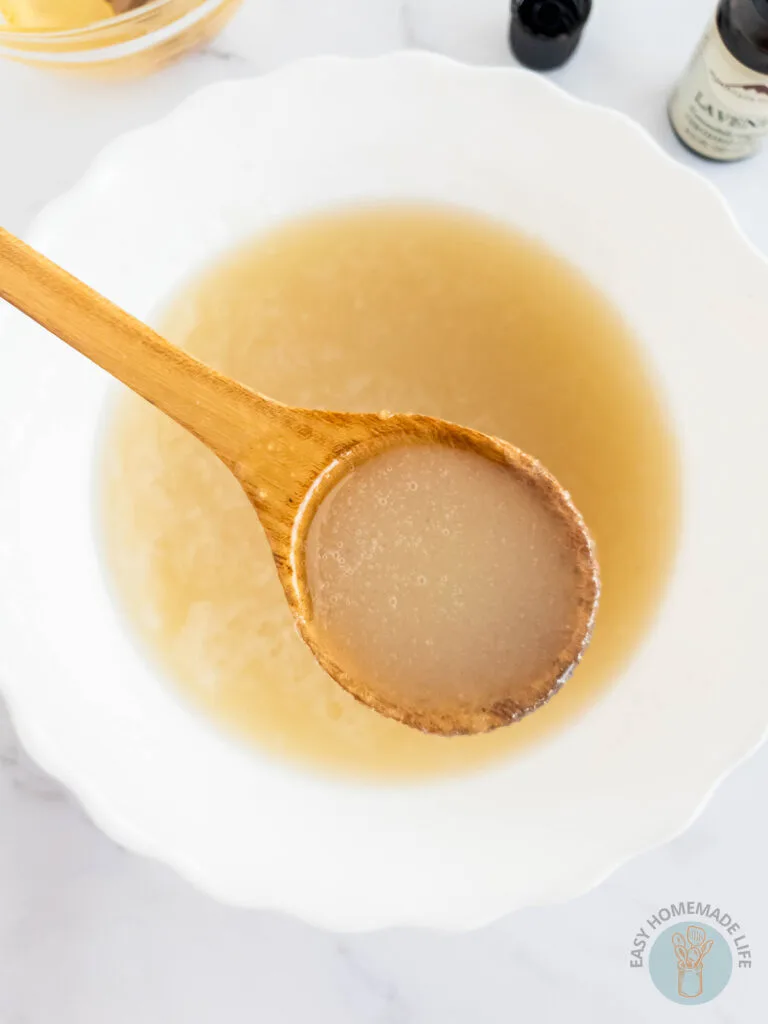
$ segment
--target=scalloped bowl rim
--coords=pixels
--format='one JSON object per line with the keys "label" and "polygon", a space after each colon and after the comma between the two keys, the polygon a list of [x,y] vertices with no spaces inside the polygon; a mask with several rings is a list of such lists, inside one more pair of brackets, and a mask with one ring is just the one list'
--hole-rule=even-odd
{"label": "scalloped bowl rim", "polygon": [[[139,315],[148,316],[177,281],[169,263],[177,257],[188,271],[256,226],[318,205],[382,196],[390,179],[395,193],[455,201],[492,213],[510,204],[506,181],[531,182],[533,167],[542,169],[520,217],[604,287],[652,350],[681,441],[685,524],[678,563],[657,622],[628,670],[600,703],[555,739],[523,758],[468,776],[403,787],[320,778],[237,747],[156,684],[150,670],[134,690],[99,691],[73,670],[77,624],[76,613],[57,625],[63,585],[54,581],[49,594],[36,543],[48,530],[39,475],[28,469],[46,445],[57,445],[46,488],[74,480],[77,492],[94,487],[92,450],[75,464],[67,453],[73,444],[89,445],[105,390],[98,372],[14,312],[4,310],[0,326],[14,371],[0,378],[0,462],[10,483],[0,497],[0,683],[23,743],[35,760],[74,791],[96,823],[121,844],[169,864],[195,885],[227,903],[283,910],[335,930],[363,930],[400,924],[456,929],[480,926],[518,907],[570,899],[597,884],[627,859],[680,833],[700,811],[720,779],[763,741],[768,725],[768,699],[758,682],[759,607],[764,605],[768,544],[758,533],[762,484],[749,474],[768,415],[759,409],[759,362],[768,360],[747,338],[750,322],[768,322],[768,264],[740,232],[715,187],[673,161],[628,117],[579,101],[524,70],[470,68],[434,55],[405,53],[371,59],[311,58],[258,79],[216,83],[191,96],[162,120],[124,135],[106,148],[78,184],[38,215],[30,241]],[[94,603],[86,588],[105,596],[90,526],[76,517],[91,500],[59,488],[61,516],[70,534],[43,540],[50,550],[67,535],[84,580],[83,600],[94,629],[125,633],[112,608]],[[162,270],[162,292],[153,295],[146,267],[131,268],[129,256],[98,248],[106,229],[128,249],[155,218],[180,230],[179,240],[158,237],[146,264]],[[212,820],[193,822],[188,782],[198,748],[220,775],[218,788],[196,778]],[[556,173],[545,158],[566,155],[571,188],[597,202],[589,231],[582,204],[558,195]],[[215,181],[242,186],[252,175],[267,212],[244,212],[237,190],[212,198],[203,189]],[[285,127],[293,118],[315,147],[314,186],[290,171],[302,147]],[[248,791],[270,801],[268,854],[242,796]],[[142,718],[149,707],[185,738],[171,753]],[[206,207],[199,253],[178,220],[197,200]],[[83,389],[83,417],[52,397],[53,372],[59,382]],[[620,231],[636,229],[636,249],[622,249],[624,275],[609,265]],[[503,111],[534,157],[493,135]],[[724,392],[731,399],[718,430],[708,428],[704,408]],[[269,131],[270,149],[233,136],[246,123]],[[126,182],[152,185],[140,204],[117,189]],[[520,783],[536,774],[539,806],[520,798]],[[202,155],[182,185],[173,177],[191,151]],[[700,347],[689,366],[681,334],[686,324]],[[713,603],[718,614],[701,652],[702,617]],[[393,138],[406,150],[381,173],[371,154],[386,163]],[[521,834],[497,811],[501,797],[515,808]],[[695,756],[698,771],[671,774],[673,761]],[[132,730],[130,752],[115,742],[121,725]],[[698,285],[706,310],[684,307]],[[628,751],[648,756],[630,777]],[[61,665],[66,702],[49,677]],[[302,113],[302,96],[314,97],[312,124]],[[284,189],[286,200],[265,200],[269,186]],[[454,153],[450,133],[459,125],[465,134]],[[55,425],[39,426],[50,403]],[[656,680],[669,663],[671,686]],[[296,841],[311,835],[311,857]],[[740,508],[739,537],[728,533]],[[684,627],[691,652],[678,651]],[[351,166],[339,171],[339,149]],[[375,113],[376,130],[360,119]],[[640,210],[621,197],[638,195]]]}

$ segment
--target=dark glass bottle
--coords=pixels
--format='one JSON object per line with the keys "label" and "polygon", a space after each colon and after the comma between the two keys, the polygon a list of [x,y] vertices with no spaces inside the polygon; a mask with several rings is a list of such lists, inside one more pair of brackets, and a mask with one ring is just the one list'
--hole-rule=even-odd
{"label": "dark glass bottle", "polygon": [[512,0],[509,42],[513,53],[524,66],[537,70],[549,70],[559,67],[571,57],[578,45],[585,25],[591,12],[592,0]]}
{"label": "dark glass bottle", "polygon": [[768,0],[721,0],[715,18],[670,101],[669,114],[673,129],[684,144],[699,155],[715,160],[732,161],[751,156],[759,150],[761,141],[768,133]]}

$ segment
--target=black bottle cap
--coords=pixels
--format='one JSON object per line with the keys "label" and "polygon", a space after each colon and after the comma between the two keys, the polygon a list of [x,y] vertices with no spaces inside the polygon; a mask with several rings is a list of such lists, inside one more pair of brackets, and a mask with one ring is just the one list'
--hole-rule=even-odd
{"label": "black bottle cap", "polygon": [[513,53],[522,64],[536,70],[549,70],[561,66],[571,57],[579,42],[583,28],[591,12],[592,0],[513,0],[510,33],[510,44]]}

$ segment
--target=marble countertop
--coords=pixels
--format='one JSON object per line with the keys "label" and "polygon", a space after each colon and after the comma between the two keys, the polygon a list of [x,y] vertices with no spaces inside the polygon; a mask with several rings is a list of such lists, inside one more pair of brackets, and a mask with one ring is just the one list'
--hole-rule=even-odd
{"label": "marble countertop", "polygon": [[[522,911],[482,931],[457,936],[405,930],[358,936],[332,936],[278,915],[230,909],[198,893],[164,867],[127,853],[95,830],[72,797],[33,765],[20,748],[6,714],[0,706],[0,1024],[255,1024],[366,1024],[506,1024],[510,1021],[643,1024],[676,1020],[687,1011],[658,994],[644,971],[629,967],[634,935],[659,908],[691,899],[728,909],[749,934],[756,969],[737,971],[721,997],[697,1009],[697,1021],[746,1023],[762,1019],[767,998],[759,983],[768,962],[768,888],[764,882],[768,829],[762,809],[768,789],[768,747],[758,752],[722,783],[703,815],[681,838],[621,868],[597,890],[567,905]],[[371,55],[402,48],[429,48],[475,64],[512,64],[505,42],[508,0],[247,0],[231,25],[208,49],[149,79],[108,86],[64,80],[12,65],[0,65],[0,224],[21,232],[40,207],[75,181],[98,150],[117,134],[156,118],[198,87],[222,78],[259,74],[297,57],[319,53]],[[768,154],[735,166],[708,164],[682,150],[666,125],[665,100],[714,6],[714,0],[599,0],[577,58],[551,77],[574,95],[622,110],[642,124],[677,159],[705,174],[724,193],[746,233],[768,254]]]}

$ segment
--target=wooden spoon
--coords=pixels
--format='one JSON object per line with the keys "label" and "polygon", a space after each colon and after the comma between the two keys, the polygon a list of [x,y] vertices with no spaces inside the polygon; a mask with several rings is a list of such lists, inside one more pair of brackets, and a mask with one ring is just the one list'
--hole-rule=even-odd
{"label": "wooden spoon", "polygon": [[[179,423],[212,450],[237,478],[257,513],[269,541],[282,586],[301,635],[323,668],[355,697],[384,714],[420,729],[445,735],[480,732],[513,722],[548,699],[570,674],[588,644],[599,592],[598,572],[589,535],[568,494],[538,462],[510,444],[470,429],[422,415],[358,414],[286,407],[220,374],[179,349],[15,237],[0,228],[0,295]],[[315,639],[312,629],[312,606],[306,575],[305,542],[309,524],[328,490],[350,469],[393,445],[436,443],[471,450],[524,476],[568,526],[568,544],[577,557],[579,618],[557,660],[537,682],[534,696],[524,703],[514,694],[489,706],[436,712],[395,705],[358,680],[349,677]]]}

